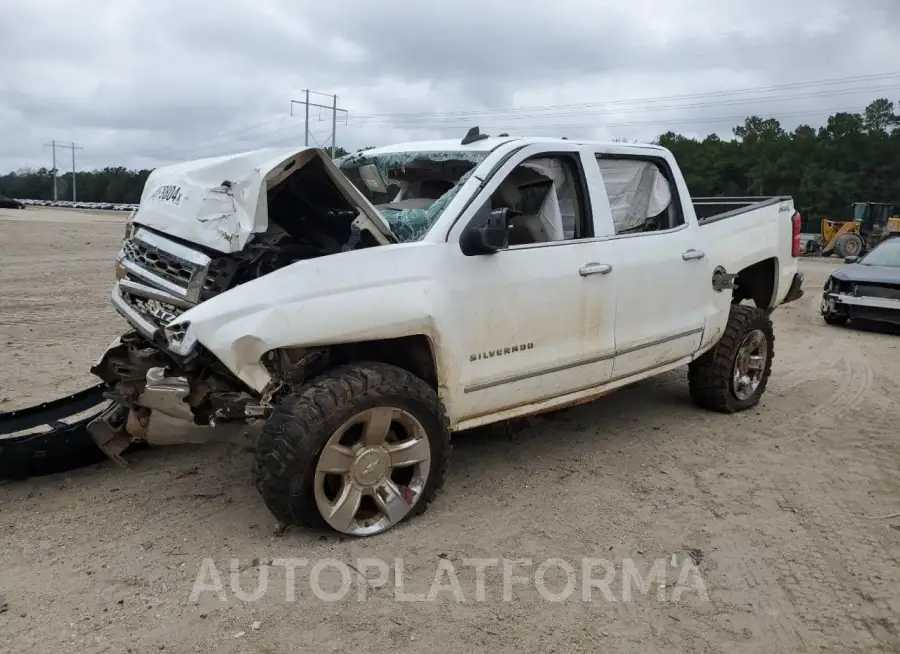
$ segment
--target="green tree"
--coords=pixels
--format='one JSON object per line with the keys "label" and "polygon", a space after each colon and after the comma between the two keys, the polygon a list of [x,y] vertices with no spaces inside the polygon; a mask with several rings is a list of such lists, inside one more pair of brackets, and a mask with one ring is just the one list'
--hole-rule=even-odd
{"label": "green tree", "polygon": [[879,98],[867,106],[864,112],[864,127],[869,132],[887,132],[900,122],[900,118],[894,112],[894,106],[893,102],[885,98]]}

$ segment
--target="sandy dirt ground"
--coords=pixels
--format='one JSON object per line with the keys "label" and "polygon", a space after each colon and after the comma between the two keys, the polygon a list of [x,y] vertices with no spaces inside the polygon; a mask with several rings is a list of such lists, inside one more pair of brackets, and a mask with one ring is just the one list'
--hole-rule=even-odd
{"label": "sandy dirt ground", "polygon": [[[728,417],[697,410],[688,400],[685,370],[643,382],[594,403],[533,420],[509,434],[497,429],[457,437],[447,487],[424,515],[380,537],[358,541],[292,529],[276,535],[272,519],[248,479],[252,453],[234,442],[181,446],[134,454],[127,470],[108,462],[62,475],[0,485],[0,608],[0,650],[10,652],[546,652],[900,652],[900,519],[885,517],[900,512],[900,401],[900,335],[825,326],[817,312],[818,293],[827,274],[839,261],[804,261],[807,297],[776,312],[776,364],[768,391],[758,409]],[[110,307],[108,295],[123,217],[54,210],[0,211],[0,412],[55,397],[93,383],[87,368],[125,326]],[[454,566],[463,601],[446,591],[427,601],[398,601],[397,580],[380,587],[379,569],[352,571],[351,593],[327,602],[312,591],[339,591],[343,579],[334,566],[317,577],[308,567],[297,569],[292,599],[285,567],[267,566],[272,559],[338,560],[357,567],[360,557],[403,561],[402,593],[427,593],[441,566]],[[575,592],[561,602],[550,602],[535,580],[535,567],[554,557],[575,568]],[[530,559],[505,599],[502,566],[487,568],[481,597],[470,558]],[[609,598],[596,588],[586,600],[581,572],[583,558],[606,558],[614,574]],[[628,559],[646,580],[655,560],[669,562],[663,589],[625,584]],[[221,598],[211,590],[190,601],[204,559],[212,559],[225,587]],[[561,594],[567,578],[555,567],[545,576],[548,591]],[[676,583],[688,560],[698,562],[687,591]],[[232,589],[252,592],[265,575],[268,589],[256,602]]]}

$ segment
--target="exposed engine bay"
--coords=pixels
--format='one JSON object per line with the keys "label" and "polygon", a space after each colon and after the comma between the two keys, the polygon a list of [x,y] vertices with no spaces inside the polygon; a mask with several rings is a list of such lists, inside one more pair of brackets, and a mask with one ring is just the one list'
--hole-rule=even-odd
{"label": "exposed engine bay", "polygon": [[[172,325],[184,312],[224,292],[300,261],[423,236],[483,155],[466,153],[422,153],[379,159],[352,156],[341,163],[342,177],[332,163],[310,150],[278,166],[265,180],[265,193],[259,200],[266,217],[265,229],[250,234],[241,250],[229,252],[181,237],[182,224],[158,230],[142,221],[142,212],[174,212],[192,199],[178,178],[146,191],[141,206],[130,220],[116,263],[116,281],[112,304],[134,328],[117,340],[92,370],[107,386],[105,396],[114,402],[108,416],[91,427],[93,437],[113,459],[128,443],[145,437],[151,412],[156,411],[204,425],[265,419],[279,390],[314,376],[327,368],[332,353],[327,348],[278,351],[267,356],[266,367],[273,372],[273,384],[260,397],[196,341],[187,322]],[[237,204],[241,183],[225,180],[208,192],[208,200],[222,205],[221,215],[228,216],[228,197]],[[367,212],[383,219],[381,232],[364,219]],[[189,218],[202,221],[209,210],[202,203]],[[355,198],[341,182],[358,194]]]}
{"label": "exposed engine bay", "polygon": [[184,327],[172,328],[167,325],[187,310],[223,292],[301,260],[309,259],[381,244],[369,231],[358,227],[355,221],[360,212],[333,182],[320,158],[313,158],[267,191],[268,223],[266,231],[251,236],[246,246],[238,252],[222,253],[140,225],[140,210],[129,226],[116,262],[117,281],[113,294],[114,305],[135,329],[122,336],[92,371],[109,386],[106,396],[125,409],[130,409],[144,429],[152,408],[202,425],[231,420],[244,421],[264,412],[258,408],[260,399],[247,391],[228,369],[191,339]]}

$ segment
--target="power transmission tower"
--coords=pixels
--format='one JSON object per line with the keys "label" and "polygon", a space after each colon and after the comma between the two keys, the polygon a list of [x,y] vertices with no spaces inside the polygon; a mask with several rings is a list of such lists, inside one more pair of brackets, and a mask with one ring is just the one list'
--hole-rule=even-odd
{"label": "power transmission tower", "polygon": [[58,143],[54,140],[49,144],[44,145],[52,147],[53,155],[53,195],[54,201],[58,200],[57,185],[56,147],[71,149],[72,161],[72,201],[76,202],[76,174],[75,151],[84,149],[75,145],[74,141],[69,144]]}
{"label": "power transmission tower", "polygon": [[[305,96],[305,100],[291,100],[291,116],[294,115],[293,110],[294,104],[304,105],[305,109],[305,133],[304,144],[309,146],[309,107],[315,107],[332,110],[331,155],[333,159],[335,155],[336,143],[336,132],[337,116],[338,112],[342,112],[347,115],[347,110],[337,107],[337,96],[308,90],[304,90]],[[332,103],[330,106],[321,104],[311,103],[309,100],[311,93],[322,96],[332,98]]]}

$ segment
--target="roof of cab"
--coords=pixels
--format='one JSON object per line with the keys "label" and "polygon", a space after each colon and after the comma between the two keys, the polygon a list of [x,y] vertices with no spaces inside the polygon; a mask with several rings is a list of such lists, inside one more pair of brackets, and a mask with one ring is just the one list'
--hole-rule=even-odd
{"label": "roof of cab", "polygon": [[356,154],[363,154],[367,156],[375,156],[403,152],[474,152],[487,153],[505,144],[516,141],[524,145],[539,144],[566,143],[581,145],[591,145],[601,147],[607,146],[612,150],[649,150],[664,151],[663,146],[647,143],[630,143],[597,141],[578,139],[566,139],[550,137],[511,137],[488,137],[463,145],[460,139],[447,139],[407,142],[372,148]]}

